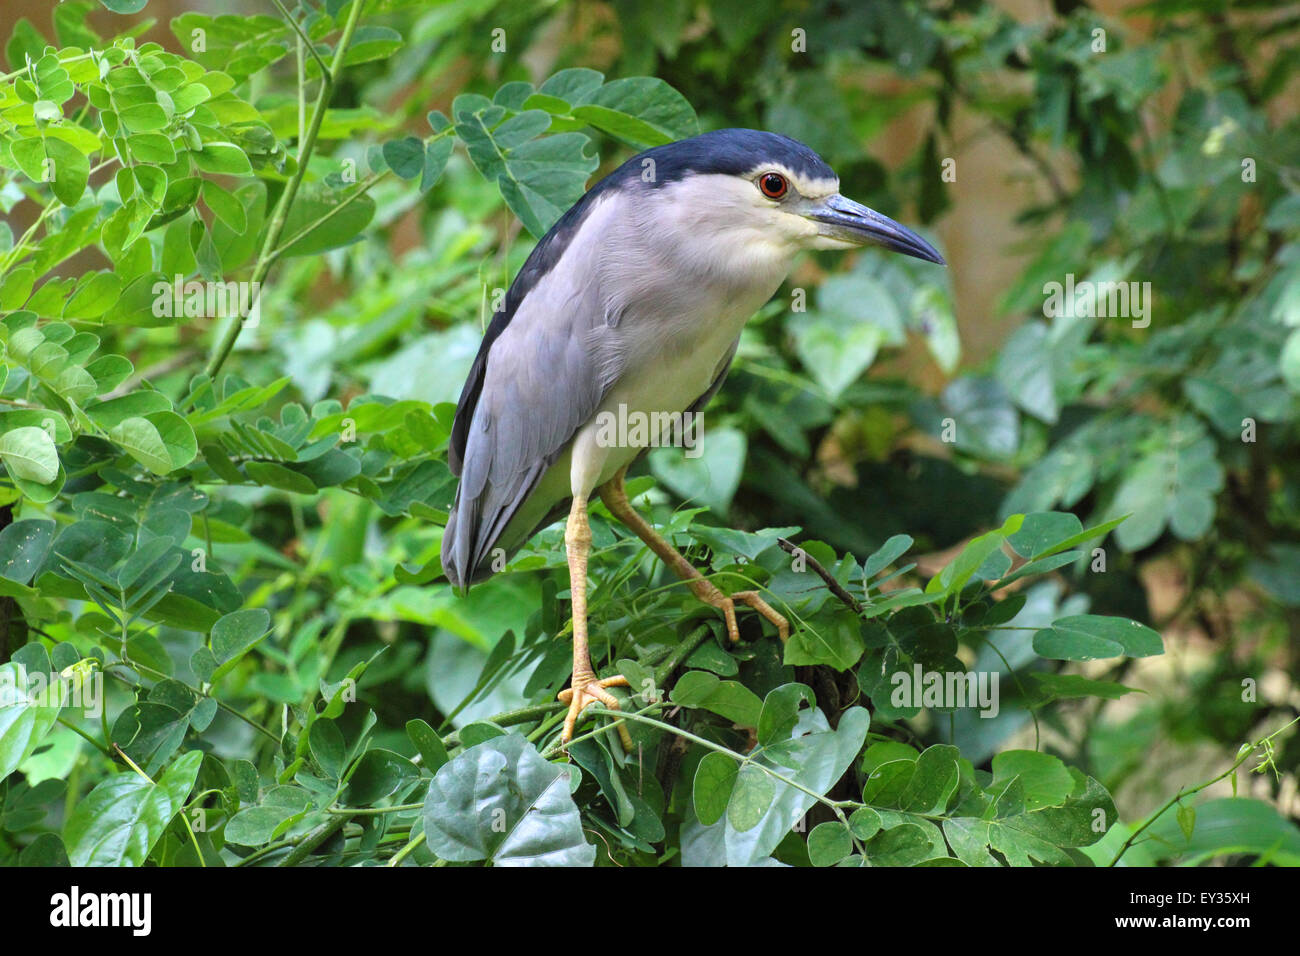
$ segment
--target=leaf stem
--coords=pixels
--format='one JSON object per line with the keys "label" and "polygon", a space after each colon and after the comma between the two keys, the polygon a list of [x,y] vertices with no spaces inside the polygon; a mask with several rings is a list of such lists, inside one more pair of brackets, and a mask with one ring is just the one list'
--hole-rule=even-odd
{"label": "leaf stem", "polygon": [[1227,770],[1213,778],[1187,790],[1180,788],[1178,792],[1155,811],[1127,838],[1108,866],[1113,867],[1135,842],[1139,836],[1158,820],[1161,816],[1185,797],[1192,796],[1230,776],[1257,750],[1271,743],[1272,739],[1300,721],[1299,715],[1274,732],[1252,743],[1242,745],[1234,762]]}

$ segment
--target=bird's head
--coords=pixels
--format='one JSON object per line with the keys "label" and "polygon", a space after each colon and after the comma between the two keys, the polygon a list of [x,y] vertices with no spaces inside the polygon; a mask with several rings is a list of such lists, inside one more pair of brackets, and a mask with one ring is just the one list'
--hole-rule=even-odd
{"label": "bird's head", "polygon": [[799,251],[810,249],[843,249],[873,245],[938,264],[945,261],[931,245],[907,227],[841,194],[837,175],[815,151],[795,140],[770,132],[726,128],[648,151],[627,165],[651,172],[649,181],[666,201],[658,205],[661,227],[668,226],[681,241],[684,254],[696,254],[707,243],[710,258],[720,254],[755,259],[789,260]]}

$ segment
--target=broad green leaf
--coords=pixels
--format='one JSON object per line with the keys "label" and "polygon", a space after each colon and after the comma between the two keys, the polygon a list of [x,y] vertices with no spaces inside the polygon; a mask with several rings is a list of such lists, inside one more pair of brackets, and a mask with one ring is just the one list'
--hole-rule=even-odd
{"label": "broad green leaf", "polygon": [[809,833],[807,842],[809,857],[814,866],[832,866],[849,856],[853,849],[853,836],[843,823],[836,821],[830,821],[818,825]]}
{"label": "broad green leaf", "polygon": [[450,758],[441,739],[424,720],[414,719],[407,722],[406,728],[408,736],[421,754],[425,769],[435,774]]}
{"label": "broad green leaf", "polygon": [[440,768],[430,784],[424,807],[424,825],[429,848],[441,858],[454,862],[489,860],[496,866],[592,866],[597,849],[586,842],[579,812],[569,792],[567,773],[560,767],[543,760],[531,743],[519,734],[507,734],[470,748]]}
{"label": "broad green leaf", "polygon": [[1150,628],[1129,619],[1096,615],[1076,615],[1058,619],[1049,627],[1037,631],[1033,638],[1033,650],[1041,656],[1051,659],[1084,661],[1112,657],[1144,657],[1162,654],[1164,649],[1160,635]]}
{"label": "broad green leaf", "polygon": [[717,822],[725,814],[740,768],[736,761],[725,754],[711,751],[702,758],[697,768],[693,784],[693,801],[696,814],[702,824],[709,826]]}
{"label": "broad green leaf", "polygon": [[153,774],[179,749],[202,700],[184,684],[174,680],[159,681],[149,692],[148,698],[126,708],[118,716],[112,727],[112,741],[126,752],[146,773]]}
{"label": "broad green leaf", "polygon": [[44,562],[51,549],[56,529],[55,521],[41,519],[23,519],[12,523],[0,530],[0,577],[23,584],[28,583],[37,570]]}
{"label": "broad green leaf", "polygon": [[[843,776],[862,748],[870,721],[867,710],[852,706],[842,714],[836,730],[823,729],[790,739],[776,741],[750,756],[814,793],[824,794]],[[723,828],[722,843],[727,866],[751,866],[767,858],[790,830],[815,802],[814,797],[781,781],[776,781],[774,794],[768,810],[753,828],[740,832],[725,819],[716,825]],[[819,714],[811,712],[814,723],[827,727]]]}
{"label": "broad green leaf", "polygon": [[156,784],[132,772],[114,774],[101,782],[77,804],[64,826],[63,837],[73,866],[140,866],[145,862],[154,845],[183,805],[194,785],[203,756],[201,751],[191,751],[178,758]]}
{"label": "broad green leaf", "polygon": [[858,616],[850,611],[846,610],[829,619],[825,617],[796,626],[784,647],[784,663],[791,666],[812,665],[825,665],[844,672],[861,658],[865,648],[861,633],[861,621]]}
{"label": "broad green leaf", "polygon": [[269,631],[271,622],[269,612],[261,607],[236,611],[223,616],[212,628],[210,642],[212,651],[218,666],[208,682],[214,683],[235,667],[239,660],[263,639]]}
{"label": "broad green leaf", "polygon": [[29,683],[29,676],[23,665],[16,660],[0,664],[0,781],[16,770],[42,741],[57,719],[61,710],[61,684],[49,683],[48,675],[44,675],[45,684]]}
{"label": "broad green leaf", "polygon": [[368,751],[364,754],[350,772],[348,787],[343,796],[344,801],[351,805],[361,807],[370,806],[420,777],[419,769],[408,759],[391,751],[377,748]]}
{"label": "broad green leaf", "polygon": [[755,694],[737,681],[724,681],[712,674],[697,670],[693,670],[681,675],[669,696],[673,702],[682,706],[708,710],[742,726],[756,727],[763,704]]}
{"label": "broad green leaf", "polygon": [[739,767],[727,805],[726,816],[730,828],[740,834],[757,826],[772,807],[776,791],[774,777],[760,766],[752,763],[746,763]]}
{"label": "broad green leaf", "polygon": [[898,534],[887,539],[881,547],[864,561],[862,574],[864,582],[870,582],[871,579],[891,565],[912,547],[913,539],[907,534]]}
{"label": "broad green leaf", "polygon": [[128,454],[154,473],[162,475],[173,470],[172,460],[167,448],[157,428],[147,418],[133,416],[127,418],[109,430],[109,437],[123,448]]}
{"label": "broad green leaf", "polygon": [[53,439],[43,427],[23,426],[5,432],[0,438],[0,458],[13,478],[43,485],[53,482],[58,476],[60,467],[58,453]]}
{"label": "broad green leaf", "polygon": [[202,149],[189,151],[198,169],[208,173],[247,176],[252,174],[252,167],[245,152],[237,145],[227,142],[205,142]]}
{"label": "broad green leaf", "polygon": [[637,147],[656,146],[697,135],[699,128],[695,112],[684,96],[663,80],[653,77],[629,77],[608,82],[572,110],[571,114],[597,128]]}
{"label": "broad green leaf", "polygon": [[1073,787],[1073,781],[1065,764],[1058,758],[1050,754],[1026,750],[1003,751],[993,757],[994,785],[1017,777],[1023,789],[1026,809],[1032,811],[1052,806],[1060,806],[1066,801]]}
{"label": "broad green leaf", "polygon": [[282,235],[287,242],[304,230],[308,230],[284,249],[284,256],[312,255],[353,242],[370,223],[375,213],[375,202],[368,196],[361,196],[334,212],[347,196],[335,189],[303,190],[295,200],[288,214]]}
{"label": "broad green leaf", "polygon": [[747,440],[743,432],[729,427],[710,430],[694,449],[666,448],[652,449],[649,456],[651,470],[657,478],[689,503],[707,506],[721,517],[726,515],[739,485],[747,454]]}
{"label": "broad green leaf", "polygon": [[73,207],[85,192],[89,173],[89,162],[86,156],[72,145],[53,137],[48,137],[44,143],[45,152],[53,174],[52,187],[55,195],[64,206]]}
{"label": "broad green leaf", "polygon": [[1138,692],[1137,689],[1113,682],[1092,680],[1078,675],[1035,672],[1029,675],[1041,688],[1047,699],[1066,698],[1075,698],[1093,696],[1111,700],[1117,699],[1129,693]]}

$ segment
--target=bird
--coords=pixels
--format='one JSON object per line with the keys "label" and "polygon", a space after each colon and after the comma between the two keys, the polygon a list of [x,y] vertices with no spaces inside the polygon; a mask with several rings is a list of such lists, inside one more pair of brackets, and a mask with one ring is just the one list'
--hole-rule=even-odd
{"label": "bird", "polygon": [[[587,612],[587,564],[592,541],[587,511],[594,495],[688,585],[697,598],[721,611],[730,641],[739,640],[735,606],[749,605],[787,639],[789,623],[754,590],[725,594],[689,562],[630,503],[623,484],[628,467],[659,438],[652,428],[620,444],[600,424],[621,411],[661,425],[674,414],[699,412],[723,386],[746,321],[774,295],[803,251],[875,246],[944,266],[944,258],[913,230],[839,193],[839,177],[819,154],[797,140],[765,130],[721,129],[644,150],[599,181],[559,218],[532,250],[488,326],[461,392],[448,443],[448,466],[459,482],[440,545],[443,573],[460,590],[493,574],[538,531],[567,513],[564,537],[572,611],[573,675],[558,700],[568,704],[561,744],[568,745],[584,709],[597,701],[613,712],[620,706],[609,688],[629,684],[624,675],[597,676],[590,657]],[[625,749],[633,746],[624,722],[617,727]]]}

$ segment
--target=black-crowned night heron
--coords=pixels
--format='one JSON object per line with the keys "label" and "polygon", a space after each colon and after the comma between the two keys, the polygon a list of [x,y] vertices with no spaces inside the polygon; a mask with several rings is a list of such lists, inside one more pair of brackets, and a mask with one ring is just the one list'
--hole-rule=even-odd
{"label": "black-crowned night heron", "polygon": [[[508,291],[504,307],[491,321],[460,397],[450,441],[449,465],[461,480],[441,545],[443,570],[458,588],[489,575],[570,502],[565,539],[571,586],[574,664],[571,685],[559,697],[570,704],[562,739],[569,741],[582,709],[596,700],[615,710],[619,702],[606,688],[628,683],[622,676],[596,677],[588,648],[586,574],[591,539],[587,510],[592,491],[708,604],[722,610],[729,637],[738,640],[735,603],[749,604],[787,637],[789,624],[753,590],[724,595],[632,508],[622,484],[628,466],[659,438],[653,429],[618,443],[597,422],[619,414],[658,424],[703,407],[720,388],[733,358],[744,323],[781,285],[801,250],[842,249],[873,244],[939,264],[944,261],[930,245],[906,227],[838,194],[838,176],[812,149],[787,137],[760,131],[728,128],[655,148],[635,156],[589,190],[537,244]],[[619,726],[625,746],[631,747],[625,726]]]}

